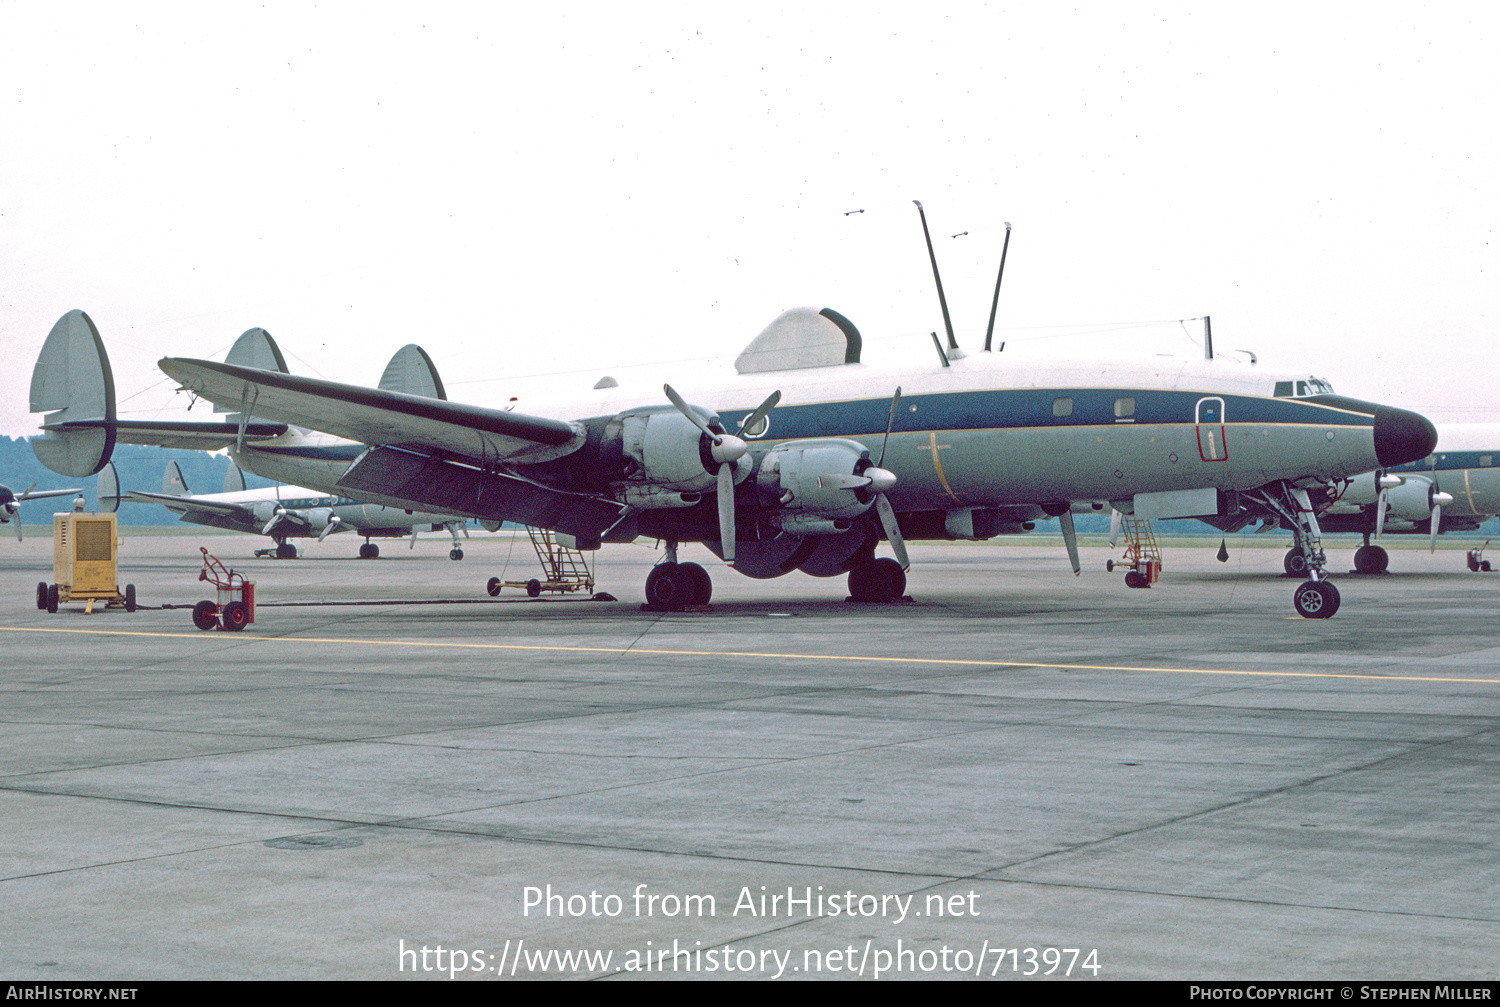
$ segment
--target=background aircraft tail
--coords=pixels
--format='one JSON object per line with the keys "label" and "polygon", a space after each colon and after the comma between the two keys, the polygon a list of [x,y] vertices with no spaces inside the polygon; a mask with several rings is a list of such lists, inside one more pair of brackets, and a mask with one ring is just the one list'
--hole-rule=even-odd
{"label": "background aircraft tail", "polygon": [[446,391],[434,364],[425,350],[415,344],[408,344],[397,351],[388,364],[379,382],[379,389],[446,400]]}

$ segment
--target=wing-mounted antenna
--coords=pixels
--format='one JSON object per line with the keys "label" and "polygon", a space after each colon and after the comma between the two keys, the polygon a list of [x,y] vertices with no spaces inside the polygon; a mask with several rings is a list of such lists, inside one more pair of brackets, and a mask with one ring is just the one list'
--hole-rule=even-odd
{"label": "wing-mounted antenna", "polygon": [[[949,346],[949,350],[944,356],[945,361],[959,358],[963,355],[957,344],[932,243],[924,209],[920,201],[912,200],[918,209],[936,285]],[[939,344],[939,351],[942,352],[942,348]]]}
{"label": "wing-mounted antenna", "polygon": [[408,344],[397,351],[388,364],[379,382],[379,387],[384,390],[446,400],[445,387],[430,356],[417,344]]}
{"label": "wing-mounted antenna", "polygon": [[116,440],[116,409],[114,385],[109,360],[97,328],[85,312],[74,309],[58,320],[51,330],[34,367],[30,389],[30,412],[47,412],[42,422],[43,436],[30,441],[37,459],[54,472],[79,478],[98,473],[110,459]]}
{"label": "wing-mounted antenna", "polygon": [[[991,311],[987,328],[984,346],[984,352],[991,352],[992,339],[998,304],[998,300],[1005,267],[1011,233],[1011,223],[1007,221],[1005,225],[1005,238],[992,303]],[[1002,352],[1005,344],[1001,342]]]}

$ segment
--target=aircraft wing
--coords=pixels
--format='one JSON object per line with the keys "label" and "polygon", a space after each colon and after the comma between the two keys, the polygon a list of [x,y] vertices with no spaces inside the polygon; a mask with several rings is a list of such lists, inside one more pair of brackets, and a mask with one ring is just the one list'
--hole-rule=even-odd
{"label": "aircraft wing", "polygon": [[244,505],[209,500],[191,495],[154,493],[128,490],[122,494],[122,498],[131,502],[158,503],[177,509],[205,511],[223,514],[251,514],[250,508]]}
{"label": "aircraft wing", "polygon": [[579,424],[454,403],[444,400],[357,386],[210,361],[181,358],[165,358],[158,362],[160,369],[190,391],[219,404],[268,420],[294,424],[367,444],[392,446],[425,453],[435,452],[483,465],[501,461],[538,462],[568,455],[583,444],[586,432]]}

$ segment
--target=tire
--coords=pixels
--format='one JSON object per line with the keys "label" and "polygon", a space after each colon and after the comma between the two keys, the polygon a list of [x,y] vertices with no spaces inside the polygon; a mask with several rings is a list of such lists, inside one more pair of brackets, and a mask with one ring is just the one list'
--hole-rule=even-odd
{"label": "tire", "polygon": [[378,546],[373,543],[366,542],[359,547],[359,559],[373,559],[378,558],[379,552]]}
{"label": "tire", "polygon": [[881,602],[879,578],[875,565],[871,563],[855,567],[849,571],[848,586],[851,600],[858,602]]}
{"label": "tire", "polygon": [[1115,565],[1115,561],[1112,559],[1106,561],[1106,572],[1113,572]]}
{"label": "tire", "polygon": [[1146,579],[1139,571],[1131,570],[1125,574],[1125,582],[1128,588],[1143,588],[1149,585]]}
{"label": "tire", "polygon": [[694,605],[707,605],[712,596],[712,579],[708,571],[699,564],[690,562],[679,565],[680,570],[689,576],[691,585]]}
{"label": "tire", "polygon": [[236,601],[224,606],[222,613],[222,629],[230,631],[242,631],[249,622],[249,609],[243,602]]}
{"label": "tire", "polygon": [[1385,572],[1389,562],[1388,553],[1381,546],[1362,546],[1354,553],[1354,567],[1357,574],[1373,575]]}
{"label": "tire", "polygon": [[128,613],[132,613],[137,610],[136,591],[134,584],[126,584],[124,595],[125,601],[125,608]]}
{"label": "tire", "polygon": [[502,583],[498,577],[490,577],[486,584],[486,591],[489,596],[496,597],[501,593]]}
{"label": "tire", "polygon": [[[37,586],[36,595],[36,608],[43,611],[47,610],[48,585],[44,582],[39,582]],[[1476,565],[1473,569],[1477,569]]]}
{"label": "tire", "polygon": [[194,625],[200,630],[208,631],[217,628],[219,623],[216,602],[205,600],[197,603],[192,610],[192,617]]}
{"label": "tire", "polygon": [[878,582],[884,596],[883,601],[889,601],[905,596],[907,578],[898,561],[888,557],[883,557],[876,560],[874,565],[878,571]]}
{"label": "tire", "polygon": [[1284,560],[1284,569],[1287,576],[1298,577],[1307,576],[1307,560],[1299,549],[1294,548],[1286,553]]}
{"label": "tire", "polygon": [[1311,619],[1327,619],[1337,612],[1341,600],[1337,588],[1328,581],[1308,581],[1299,586],[1294,593],[1294,607],[1300,616]]}
{"label": "tire", "polygon": [[57,584],[50,584],[47,589],[46,610],[49,614],[54,614],[58,611],[59,603],[59,590]]}
{"label": "tire", "polygon": [[677,563],[668,562],[657,565],[647,577],[645,590],[648,609],[655,611],[679,611],[694,603],[691,574],[685,574]]}
{"label": "tire", "polygon": [[462,561],[464,554],[462,549],[456,548],[450,549],[449,558],[453,561]]}
{"label": "tire", "polygon": [[295,546],[289,543],[282,542],[278,544],[276,548],[276,558],[283,560],[297,558],[297,550]]}
{"label": "tire", "polygon": [[530,579],[526,585],[526,591],[529,598],[538,598],[542,591],[542,585],[540,581],[536,579]]}

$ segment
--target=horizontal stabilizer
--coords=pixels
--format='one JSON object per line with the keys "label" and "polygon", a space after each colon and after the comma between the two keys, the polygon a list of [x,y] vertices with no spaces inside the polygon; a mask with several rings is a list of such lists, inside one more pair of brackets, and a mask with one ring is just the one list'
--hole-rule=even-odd
{"label": "horizontal stabilizer", "polygon": [[[117,443],[148,445],[174,449],[216,451],[236,444],[239,430],[238,424],[230,421],[142,421],[118,420],[112,425]],[[246,426],[245,439],[247,443],[277,437],[287,431],[287,424],[253,421]]]}
{"label": "horizontal stabilizer", "polygon": [[356,498],[395,507],[461,515],[492,522],[507,521],[568,533],[583,539],[594,539],[619,521],[624,506],[612,500],[552,490],[522,480],[392,448],[375,448],[363,454],[339,481],[340,490]]}
{"label": "horizontal stabilizer", "polygon": [[253,416],[299,425],[367,444],[403,446],[440,451],[484,465],[506,460],[539,462],[568,455],[583,444],[586,430],[579,424],[448,402],[431,398],[186,358],[163,358],[158,366],[186,389],[216,402],[250,410]]}
{"label": "horizontal stabilizer", "polygon": [[97,329],[87,314],[75,309],[60,318],[48,335],[34,367],[30,389],[30,412],[47,412],[43,422],[44,435],[31,441],[36,458],[53,471],[78,478],[98,473],[110,459],[115,441],[115,392],[108,357]]}

